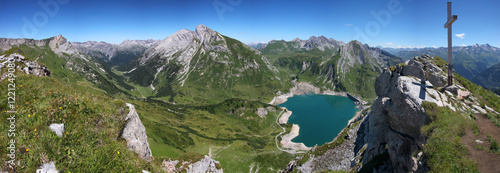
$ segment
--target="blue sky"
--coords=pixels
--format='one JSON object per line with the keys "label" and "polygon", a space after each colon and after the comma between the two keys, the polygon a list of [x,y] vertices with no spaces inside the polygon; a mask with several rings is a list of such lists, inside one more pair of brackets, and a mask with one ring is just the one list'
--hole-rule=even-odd
{"label": "blue sky", "polygon": [[[96,0],[0,0],[0,37],[44,39],[61,34],[70,41],[104,41],[112,43],[120,43],[126,39],[163,39],[181,29],[194,30],[198,24],[203,24],[222,34],[239,40],[245,43],[258,42],[265,42],[276,39],[291,40],[295,38],[307,39],[311,36],[323,36],[346,42],[356,39],[373,46],[396,47],[416,47],[447,46],[447,30],[443,26],[446,21],[446,0],[312,0],[302,1],[286,0],[281,1],[275,0],[164,0],[160,1],[146,0],[122,0],[118,1]],[[493,46],[500,47],[500,1],[494,0],[453,0],[453,14],[458,15],[458,19],[453,25],[453,44],[457,46],[488,43]]]}

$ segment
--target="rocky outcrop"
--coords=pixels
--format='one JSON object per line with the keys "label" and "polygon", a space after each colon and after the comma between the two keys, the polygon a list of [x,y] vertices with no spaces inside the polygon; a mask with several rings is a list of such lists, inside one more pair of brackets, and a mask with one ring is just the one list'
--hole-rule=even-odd
{"label": "rocky outcrop", "polygon": [[172,159],[166,160],[165,159],[162,163],[162,169],[168,173],[182,172],[185,171],[189,173],[197,173],[201,172],[212,173],[223,173],[223,171],[221,167],[220,162],[214,160],[208,156],[205,155],[201,160],[194,162],[196,163],[191,163],[187,161],[171,160]]}
{"label": "rocky outcrop", "polygon": [[440,75],[440,69],[431,63],[430,57],[426,56],[411,59],[406,65],[399,65],[393,70],[387,69],[376,79],[375,86],[376,93],[378,97],[372,106],[372,111],[367,120],[367,125],[364,130],[366,133],[364,141],[368,144],[363,157],[363,164],[367,163],[377,156],[387,152],[389,153],[392,168],[396,172],[412,172],[417,170],[419,166],[412,157],[412,153],[422,150],[421,145],[425,143],[425,137],[420,133],[420,129],[428,120],[424,111],[421,106],[423,101],[434,102],[441,106],[445,106],[448,100],[441,100],[447,96],[432,89],[434,84],[441,86],[443,81],[438,80],[433,83],[426,80],[428,76],[434,75]]}
{"label": "rocky outcrop", "polygon": [[406,76],[413,76],[418,78],[422,80],[426,80],[430,82],[433,86],[438,87],[442,87],[446,85],[447,83],[446,73],[434,63],[432,61],[433,58],[427,55],[423,55],[420,57],[416,57],[410,60],[407,64],[401,71],[401,75]]}
{"label": "rocky outcrop", "polygon": [[413,154],[422,151],[422,146],[425,142],[426,138],[420,131],[421,127],[429,121],[422,107],[422,101],[433,102],[440,106],[446,106],[455,111],[455,108],[450,104],[446,94],[436,91],[434,88],[445,86],[446,82],[445,73],[434,62],[433,58],[425,55],[424,56],[413,58],[405,64],[399,65],[392,69],[385,69],[383,73],[376,79],[375,86],[375,90],[378,97],[372,106],[372,110],[366,121],[367,125],[361,130],[365,132],[363,142],[367,146],[364,153],[362,163],[365,164],[369,162],[377,156],[387,152],[390,159],[390,165],[386,166],[387,169],[391,169],[395,172],[415,172],[424,167],[417,162],[419,155]]}
{"label": "rocky outcrop", "polygon": [[[2,68],[6,68],[7,65],[9,61],[16,62],[16,66],[15,68],[27,74],[32,74],[38,76],[50,76],[51,74],[50,70],[45,66],[40,64],[35,60],[28,60],[22,55],[18,52],[7,55],[1,55],[0,58],[0,71]],[[3,74],[0,78],[2,81],[5,77]]]}
{"label": "rocky outcrop", "polygon": [[204,158],[199,161],[192,164],[187,167],[190,168],[186,171],[189,173],[210,172],[211,173],[223,173],[223,171],[221,167],[219,162],[212,159],[208,156],[204,156]]}
{"label": "rocky outcrop", "polygon": [[141,159],[148,161],[152,161],[152,154],[149,145],[147,141],[146,130],[139,117],[136,111],[134,105],[127,103],[130,111],[125,119],[126,121],[124,128],[120,136],[126,140],[127,140],[127,145],[128,149],[133,151],[138,154]]}

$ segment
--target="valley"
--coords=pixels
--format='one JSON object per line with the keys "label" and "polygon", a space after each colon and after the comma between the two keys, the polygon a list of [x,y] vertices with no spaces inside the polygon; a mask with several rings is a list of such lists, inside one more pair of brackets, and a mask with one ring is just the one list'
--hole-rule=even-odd
{"label": "valley", "polygon": [[[463,77],[457,77],[458,88],[448,91],[443,83],[446,63],[438,57],[420,55],[407,61],[381,49],[372,47],[355,40],[346,43],[322,36],[312,36],[307,40],[295,39],[290,41],[274,40],[254,48],[211,29],[204,25],[198,25],[194,31],[186,29],[180,30],[162,40],[127,40],[119,44],[100,42],[69,42],[61,35],[42,40],[0,38],[1,79],[9,74],[3,64],[12,58],[16,65],[16,80],[20,121],[18,144],[22,146],[21,165],[11,169],[5,163],[0,170],[23,170],[32,172],[47,163],[54,162],[59,171],[95,171],[138,172],[142,170],[153,172],[170,172],[193,171],[258,172],[297,171],[308,172],[334,170],[357,172],[365,170],[394,171],[424,170],[437,165],[433,162],[422,165],[421,154],[431,159],[439,157],[419,146],[427,141],[435,142],[437,133],[428,128],[442,129],[440,121],[419,110],[457,111],[461,118],[454,120],[474,130],[468,118],[483,114],[498,124],[500,100],[498,96],[477,86]],[[127,104],[132,104],[146,132],[138,135],[150,150],[149,160],[140,158],[132,149],[140,147],[123,138],[129,111]],[[67,131],[62,137],[56,136],[48,126],[53,123],[64,123]],[[290,107],[294,101],[295,106],[312,107],[319,117],[312,119],[307,112]],[[335,111],[340,119],[329,119],[322,121],[320,117]],[[478,80],[494,82],[495,66],[491,66],[492,76]],[[472,94],[464,98],[459,98],[458,90]],[[328,127],[319,131],[308,131],[312,126]],[[476,167],[470,160],[461,161],[472,169]],[[293,147],[293,142],[304,142],[306,147]],[[6,102],[1,102],[2,113],[8,111]],[[320,110],[318,101],[332,108]],[[423,80],[428,89],[420,89],[417,85]],[[7,90],[6,79],[2,81],[1,90]],[[434,143],[436,148],[428,147],[437,154],[440,146]],[[2,160],[6,158],[6,150],[0,150]],[[9,127],[2,122],[1,131]],[[91,163],[86,157],[100,161]],[[1,136],[0,141],[8,141],[7,137]],[[421,128],[427,129],[425,134],[420,133]],[[450,170],[438,166],[437,170]],[[6,95],[1,95],[2,100],[7,100]],[[395,138],[385,138],[385,133]],[[290,117],[282,121],[284,115]],[[6,148],[7,142],[0,146]],[[403,146],[408,150],[399,150]]]}

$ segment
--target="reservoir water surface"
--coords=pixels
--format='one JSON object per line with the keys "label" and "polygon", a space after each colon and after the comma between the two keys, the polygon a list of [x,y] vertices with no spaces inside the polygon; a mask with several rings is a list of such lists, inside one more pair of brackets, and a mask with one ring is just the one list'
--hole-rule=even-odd
{"label": "reservoir water surface", "polygon": [[323,95],[310,94],[306,95],[297,95],[290,98],[284,103],[278,105],[292,111],[292,114],[287,123],[297,124],[300,126],[299,135],[291,141],[293,142],[304,143],[306,146],[311,147],[315,145],[321,145],[332,141],[341,130],[346,126],[348,121],[353,117],[358,110],[355,106],[354,102],[347,97],[339,96]]}

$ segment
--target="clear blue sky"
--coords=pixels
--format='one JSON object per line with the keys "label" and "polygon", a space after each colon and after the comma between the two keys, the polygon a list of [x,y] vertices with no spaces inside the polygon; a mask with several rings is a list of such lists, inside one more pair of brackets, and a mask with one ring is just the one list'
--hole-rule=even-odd
{"label": "clear blue sky", "polygon": [[[310,0],[304,1],[285,0],[281,1],[275,0],[163,0],[159,1],[147,0],[122,0],[118,1],[92,0],[0,0],[0,36],[9,38],[18,37],[39,39],[52,37],[61,34],[70,41],[104,41],[112,43],[119,43],[126,39],[163,39],[181,29],[194,30],[197,25],[203,24],[224,35],[235,38],[245,43],[258,42],[265,42],[275,39],[291,40],[295,38],[307,39],[311,36],[323,36],[346,42],[357,39],[372,46],[397,47],[447,46],[447,30],[443,26],[446,21],[446,0]],[[453,25],[454,45],[490,44],[500,48],[500,0],[453,0],[453,14],[458,15],[458,19]],[[381,14],[380,20],[370,13]],[[463,39],[455,35],[464,33]],[[48,8],[40,4],[49,3]],[[390,20],[383,14],[390,14]],[[57,8],[52,4],[57,3]]]}

